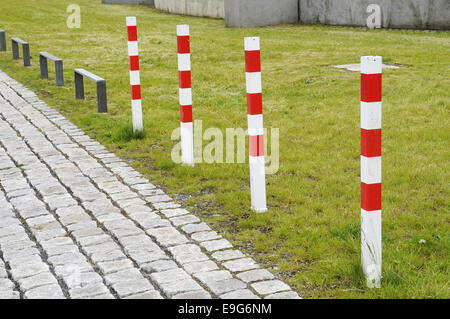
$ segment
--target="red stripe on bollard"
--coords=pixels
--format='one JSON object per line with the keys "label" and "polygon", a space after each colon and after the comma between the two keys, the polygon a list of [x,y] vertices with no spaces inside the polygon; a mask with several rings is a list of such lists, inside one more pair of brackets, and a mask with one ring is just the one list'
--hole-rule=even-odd
{"label": "red stripe on bollard", "polygon": [[192,105],[182,105],[184,106],[180,106],[180,118],[182,123],[192,122]]}
{"label": "red stripe on bollard", "polygon": [[131,85],[132,100],[140,100],[141,98],[141,89],[140,85]]}
{"label": "red stripe on bollard", "polygon": [[262,114],[262,93],[247,93],[247,110],[249,115],[253,115]]}
{"label": "red stripe on bollard", "polygon": [[261,72],[260,50],[256,50],[258,51],[245,51],[245,58],[246,72]]}
{"label": "red stripe on bollard", "polygon": [[137,27],[135,26],[129,26],[127,27],[128,37],[128,41],[137,41]]}
{"label": "red stripe on bollard", "polygon": [[361,102],[380,102],[382,99],[382,74],[361,74]]}
{"label": "red stripe on bollard", "polygon": [[382,135],[381,129],[377,129],[369,130],[361,129],[361,155],[368,157],[376,157],[381,156],[381,142],[382,138],[381,133]]}
{"label": "red stripe on bollard", "polygon": [[264,139],[263,135],[249,135],[249,155],[257,157],[258,156],[263,156],[264,154]]}
{"label": "red stripe on bollard", "polygon": [[191,71],[179,71],[179,88],[191,88]]}
{"label": "red stripe on bollard", "polygon": [[189,36],[178,36],[177,39],[178,53],[182,54],[189,53],[190,53],[190,41]]}
{"label": "red stripe on bollard", "polygon": [[130,68],[131,71],[135,71],[139,70],[139,56],[129,56]]}
{"label": "red stripe on bollard", "polygon": [[381,210],[381,200],[382,188],[381,190],[382,185],[381,183],[371,184],[366,184],[362,182],[361,183],[361,208],[365,210],[366,211],[377,211]]}

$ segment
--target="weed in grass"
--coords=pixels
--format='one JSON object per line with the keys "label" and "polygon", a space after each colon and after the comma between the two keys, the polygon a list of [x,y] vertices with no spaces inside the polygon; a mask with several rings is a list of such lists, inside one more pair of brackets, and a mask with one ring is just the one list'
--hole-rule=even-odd
{"label": "weed in grass", "polygon": [[141,140],[145,138],[146,136],[145,130],[141,131],[133,131],[133,127],[131,124],[127,124],[122,126],[115,129],[111,134],[111,138],[113,142],[128,142],[132,140]]}

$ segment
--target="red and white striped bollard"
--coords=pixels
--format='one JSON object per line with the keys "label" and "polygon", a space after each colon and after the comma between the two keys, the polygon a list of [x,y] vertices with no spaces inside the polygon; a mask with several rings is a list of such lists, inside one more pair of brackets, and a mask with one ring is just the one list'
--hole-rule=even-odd
{"label": "red and white striped bollard", "polygon": [[192,100],[191,77],[190,46],[189,25],[177,25],[177,36],[178,58],[179,86],[180,121],[181,131],[181,142],[182,164],[194,166],[193,130],[192,113]]}
{"label": "red and white striped bollard", "polygon": [[382,58],[379,56],[363,56],[361,59],[361,259],[364,273],[369,287],[380,287],[381,282],[382,252],[381,229],[382,229],[381,200],[381,178],[382,174],[381,159],[381,138],[382,116]]}
{"label": "red and white striped bollard", "polygon": [[128,50],[130,70],[129,72],[130,76],[130,82],[132,99],[131,103],[132,107],[132,114],[133,130],[134,132],[143,130],[142,108],[141,97],[140,75],[139,66],[138,46],[137,35],[136,17],[126,17],[126,21],[128,37]]}
{"label": "red and white striped bollard", "polygon": [[244,40],[245,56],[246,76],[247,101],[249,148],[250,183],[251,191],[251,208],[257,212],[261,213],[267,211],[266,200],[265,170],[264,151],[264,134],[262,108],[262,93],[261,72],[260,49],[260,41],[259,37],[246,37]]}

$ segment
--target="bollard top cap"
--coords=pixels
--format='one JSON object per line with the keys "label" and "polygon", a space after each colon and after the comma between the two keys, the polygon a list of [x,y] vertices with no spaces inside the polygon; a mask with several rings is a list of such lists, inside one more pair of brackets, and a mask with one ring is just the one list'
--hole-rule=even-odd
{"label": "bollard top cap", "polygon": [[189,36],[189,25],[177,25],[176,30],[177,28],[177,36]]}
{"label": "bollard top cap", "polygon": [[136,26],[136,17],[132,16],[133,17],[126,17],[126,25],[129,26]]}
{"label": "bollard top cap", "polygon": [[251,51],[260,50],[260,38],[258,37],[245,37],[244,40],[244,47],[246,51]]}
{"label": "bollard top cap", "polygon": [[382,73],[382,57],[380,56],[362,56],[361,59],[361,73],[366,74],[377,74]]}

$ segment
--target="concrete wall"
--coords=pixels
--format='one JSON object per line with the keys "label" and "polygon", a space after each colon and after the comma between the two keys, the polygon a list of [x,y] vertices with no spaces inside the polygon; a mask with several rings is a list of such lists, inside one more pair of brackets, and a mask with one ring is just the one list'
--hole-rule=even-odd
{"label": "concrete wall", "polygon": [[209,17],[216,18],[225,18],[224,5],[224,0],[154,0],[155,4],[155,8],[172,13],[188,15],[197,16]]}
{"label": "concrete wall", "polygon": [[227,27],[254,27],[298,22],[299,5],[298,0],[225,0],[225,21]]}
{"label": "concrete wall", "polygon": [[306,23],[351,26],[366,26],[366,20],[369,15],[366,11],[369,4],[376,4],[380,5],[381,11],[381,20],[383,28],[433,29],[450,29],[450,0],[299,0],[299,14],[301,23]]}
{"label": "concrete wall", "polygon": [[102,3],[111,4],[143,4],[152,5],[154,4],[154,0],[102,0]]}

